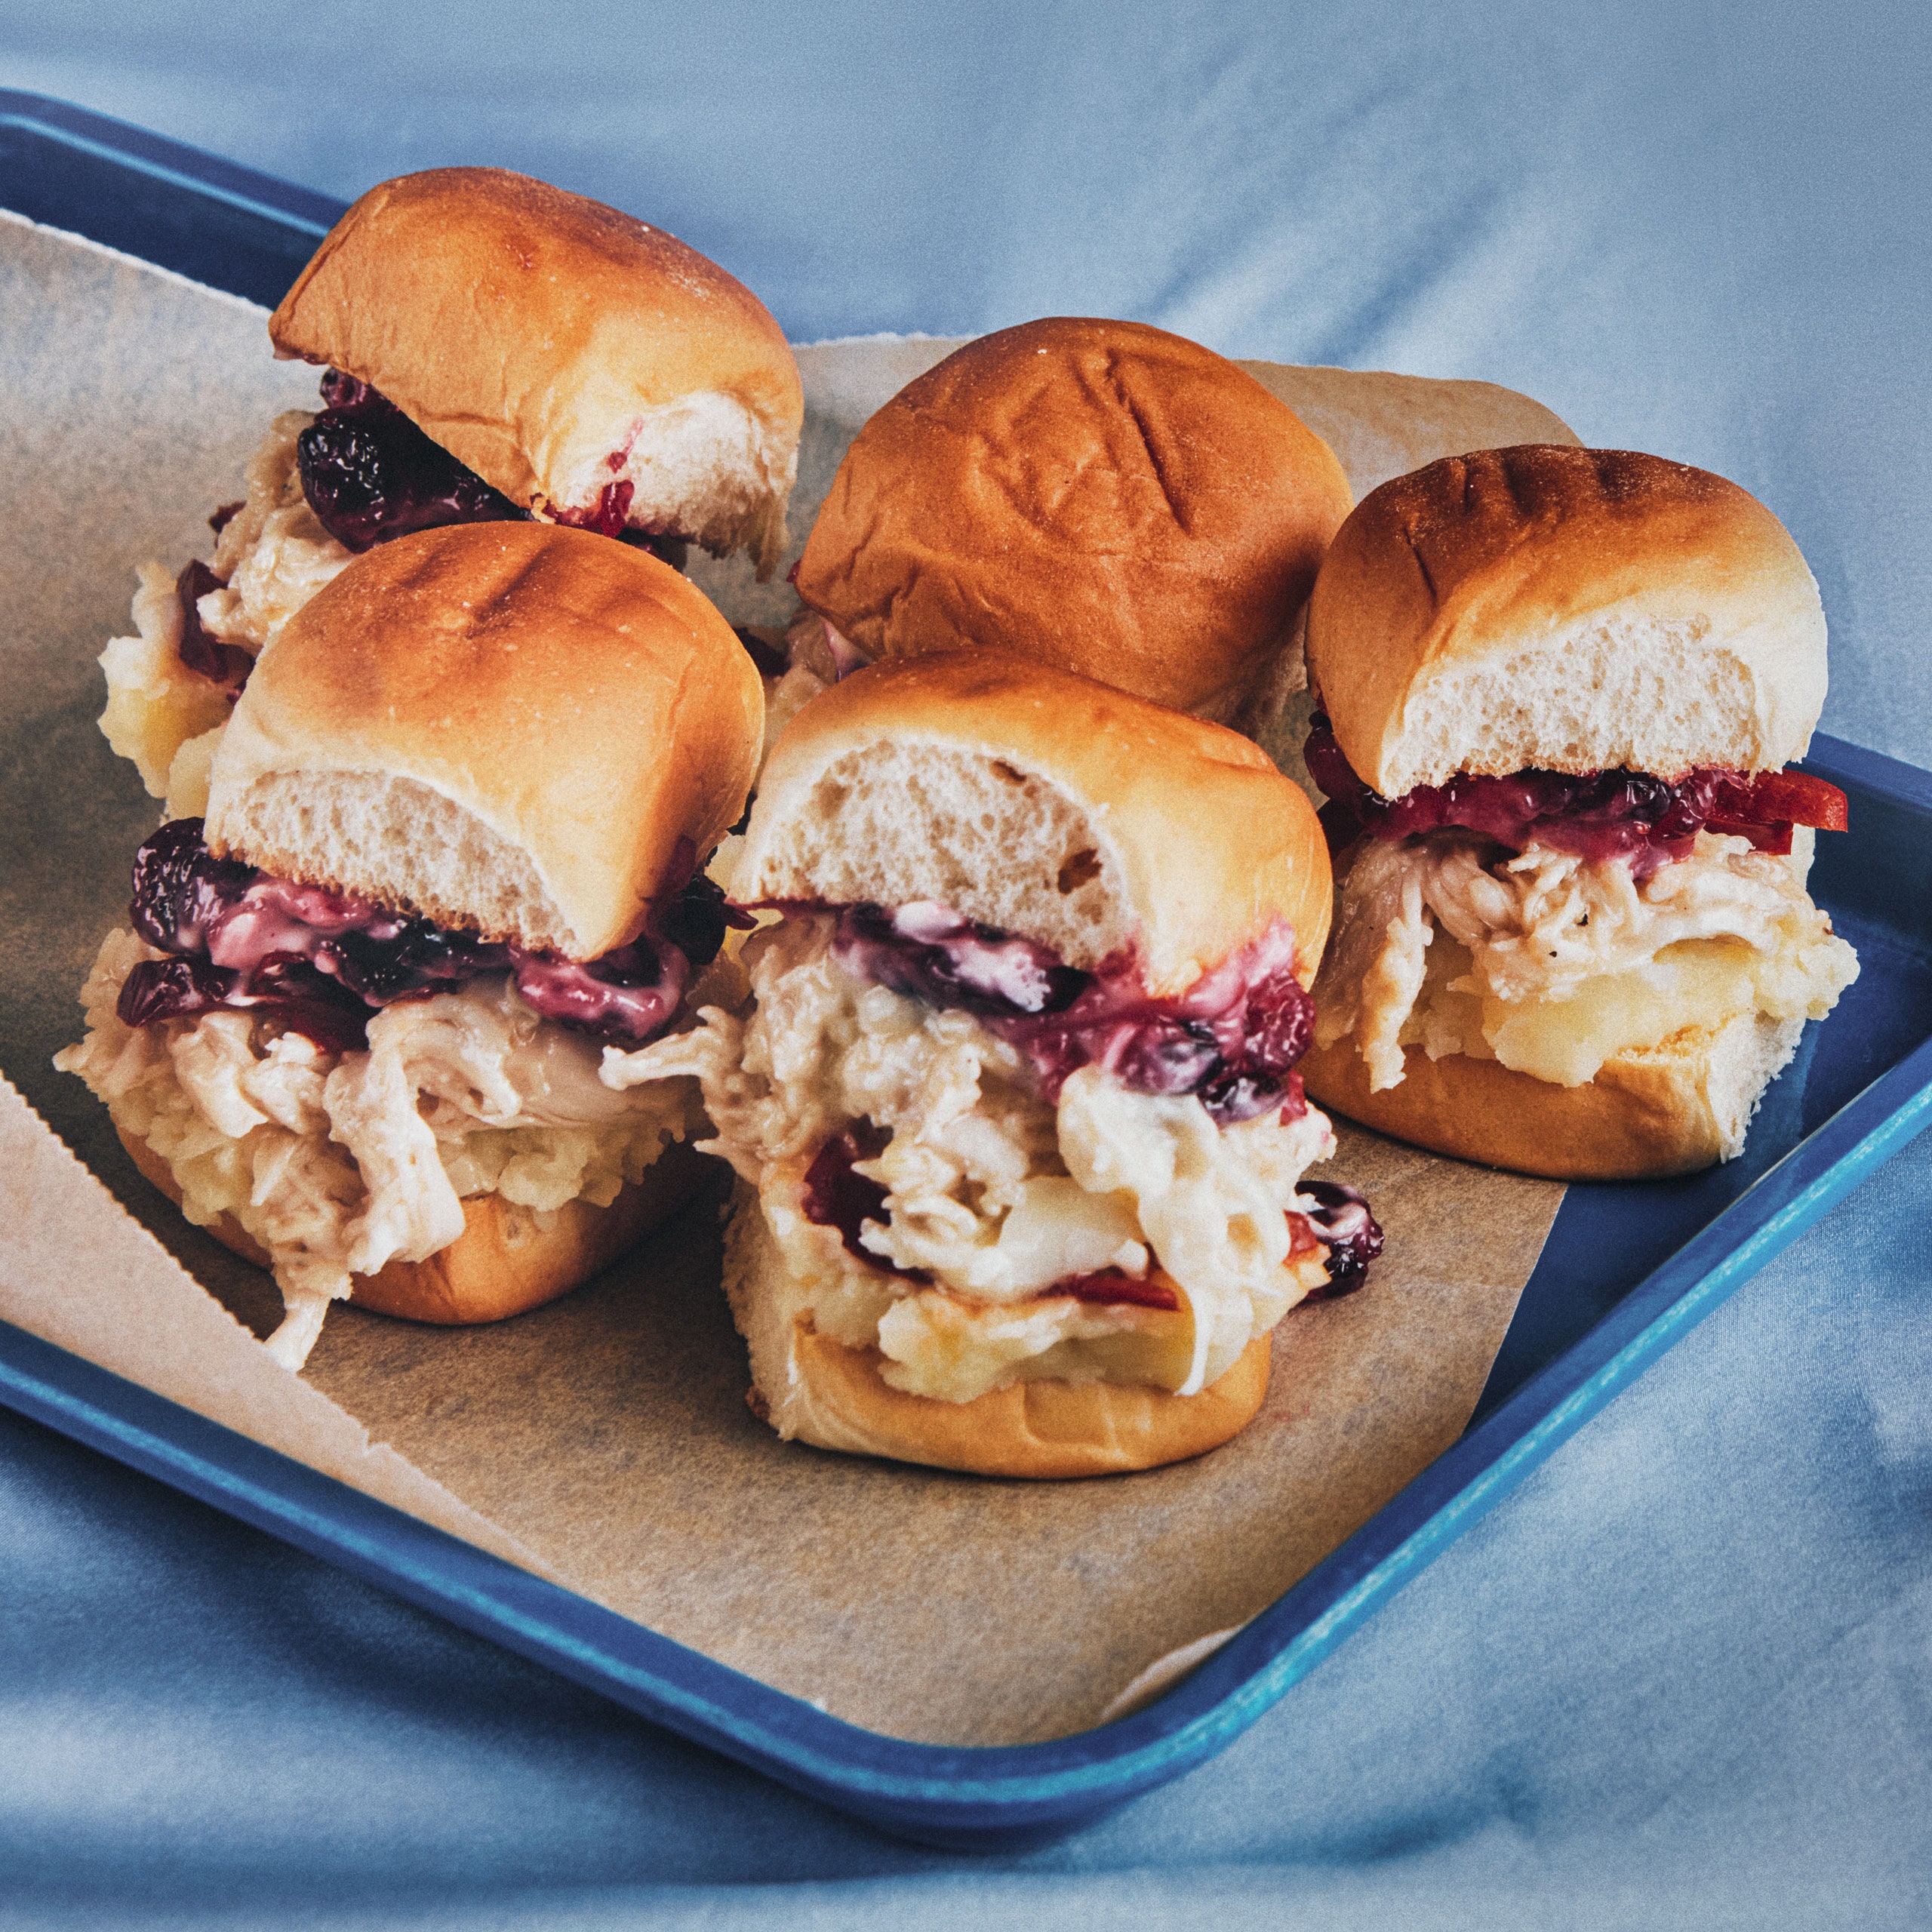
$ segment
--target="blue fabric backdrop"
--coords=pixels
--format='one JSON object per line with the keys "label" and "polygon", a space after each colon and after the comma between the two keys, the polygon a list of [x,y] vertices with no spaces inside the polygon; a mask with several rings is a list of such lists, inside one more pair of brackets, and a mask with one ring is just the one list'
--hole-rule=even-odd
{"label": "blue fabric backdrop", "polygon": [[[1932,1138],[1916,1144],[1724,1309],[1219,1761],[1069,1844],[1017,1857],[968,1860],[897,1847],[30,1425],[0,1414],[0,1914],[38,1922],[555,1925],[1106,1922],[1387,1927],[1908,1925],[1932,1915]],[[434,162],[502,162],[595,194],[672,227],[758,288],[796,339],[885,328],[965,332],[1066,310],[1147,318],[1232,352],[1491,378],[1536,394],[1592,442],[1656,449],[1732,475],[1780,512],[1814,563],[1834,628],[1831,731],[1932,765],[1927,289],[1932,35],[1923,6],[1375,5],[716,6],[152,5],[124,8],[0,5],[0,84],[63,96],[339,195]]]}

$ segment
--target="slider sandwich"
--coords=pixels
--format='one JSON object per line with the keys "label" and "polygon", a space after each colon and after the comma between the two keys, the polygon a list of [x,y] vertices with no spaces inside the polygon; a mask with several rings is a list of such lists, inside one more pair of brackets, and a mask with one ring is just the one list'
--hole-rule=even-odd
{"label": "slider sandwich", "polygon": [[671,1078],[614,1089],[598,1078],[603,1048],[634,1048],[688,1023],[697,1000],[731,997],[736,969],[714,965],[729,915],[701,863],[743,810],[763,726],[759,679],[729,627],[688,580],[654,557],[581,530],[509,522],[417,532],[361,556],[291,617],[243,691],[214,761],[207,817],[165,823],[136,858],[131,925],[105,940],[84,992],[87,1036],[57,1059],[102,1098],[135,1163],[201,1226],[274,1272],[288,1311],[270,1346],[292,1368],[303,1361],[332,1299],[434,1322],[491,1320],[547,1301],[597,1271],[685,1195],[702,1164],[681,1146],[703,1124],[694,1082]]}
{"label": "slider sandwich", "polygon": [[1381,1237],[1358,1194],[1304,1176],[1335,1150],[1328,1121],[1306,1103],[1294,1065],[1312,1033],[1309,994],[1331,913],[1331,871],[1313,809],[1251,743],[1230,732],[1007,653],[969,650],[860,671],[803,710],[766,764],[737,875],[738,897],[783,913],[744,946],[755,1004],[635,1054],[606,1053],[607,1081],[698,1077],[721,1154],[740,1177],[727,1245],[725,1287],[750,1350],[753,1406],[784,1437],[843,1451],[1004,1476],[1066,1477],[1146,1468],[1198,1454],[1232,1437],[1257,1413],[1267,1386],[1270,1331],[1297,1302],[1356,1286]]}
{"label": "slider sandwich", "polygon": [[1763,1090],[1858,972],[1857,957],[1804,890],[1816,831],[1845,829],[1844,795],[1788,765],[1805,752],[1826,691],[1826,627],[1817,586],[1791,537],[1764,506],[1721,477],[1646,454],[1530,445],[1438,461],[1366,497],[1335,540],[1310,601],[1307,654],[1321,704],[1306,752],[1335,849],[1340,909],[1317,991],[1316,1045],[1304,1063],[1309,1091],[1343,1114],[1425,1147],[1541,1175],[1611,1179],[1689,1172],[1737,1155]]}
{"label": "slider sandwich", "polygon": [[1033,321],[971,341],[912,382],[872,417],[847,451],[793,579],[805,610],[787,637],[792,675],[772,696],[774,723],[855,664],[974,646],[1004,647],[1175,709],[1248,729],[1301,685],[1300,614],[1323,553],[1353,503],[1343,468],[1324,441],[1238,365],[1182,337],[1132,322],[1061,317]]}
{"label": "slider sandwich", "polygon": [[757,299],[725,272],[671,235],[592,201],[500,169],[448,168],[405,177],[371,189],[338,222],[269,322],[276,355],[324,365],[321,413],[278,416],[248,468],[246,498],[214,513],[215,555],[173,577],[150,564],[134,604],[137,636],[114,640],[102,657],[109,691],[101,728],[174,817],[202,810],[213,747],[257,656],[311,596],[361,552],[432,526],[530,519],[588,528],[681,561],[687,542],[721,555],[743,547],[768,574],[780,555],[803,414],[799,376],[780,329]]}

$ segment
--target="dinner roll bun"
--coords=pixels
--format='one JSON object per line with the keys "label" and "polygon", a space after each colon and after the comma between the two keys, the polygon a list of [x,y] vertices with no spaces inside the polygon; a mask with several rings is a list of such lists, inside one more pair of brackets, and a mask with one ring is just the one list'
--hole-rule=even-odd
{"label": "dinner roll bun", "polygon": [[724,1284],[737,1324],[750,1347],[752,1406],[783,1438],[831,1449],[988,1475],[1037,1478],[1078,1478],[1149,1469],[1203,1454],[1232,1438],[1255,1416],[1266,1395],[1271,1357],[1270,1337],[1257,1338],[1215,1383],[1185,1398],[1157,1388],[1048,1379],[1019,1381],[958,1404],[904,1392],[884,1382],[877,1349],[850,1348],[817,1332],[808,1314],[796,1312],[811,1285],[795,1279],[772,1236],[756,1192],[741,1183],[726,1239]]}
{"label": "dinner roll bun", "polygon": [[718,554],[749,546],[765,574],[780,556],[803,414],[800,377],[781,330],[756,297],[714,263],[672,235],[592,201],[502,169],[452,167],[381,183],[357,200],[331,232],[269,321],[278,355],[333,366],[372,386],[495,489],[540,514],[593,509],[614,479],[632,481],[632,527],[692,539]]}
{"label": "dinner roll bun", "polygon": [[1211,351],[1166,331],[1131,322],[1060,317],[1030,322],[971,341],[912,382],[869,420],[850,446],[809,539],[795,580],[801,598],[876,660],[977,645],[1004,646],[1177,709],[1230,720],[1297,638],[1299,616],[1324,550],[1353,501],[1343,469],[1327,445],[1251,375]]}
{"label": "dinner roll bun", "polygon": [[788,900],[891,905],[937,900],[971,920],[1026,935],[1084,971],[1134,949],[1149,993],[1177,995],[1281,918],[1294,928],[1297,977],[1312,984],[1333,915],[1331,866],[1321,829],[1305,796],[1254,744],[1232,731],[1006,651],[974,649],[903,660],[857,672],[811,701],[790,723],[765,765],[733,884],[741,903]]}
{"label": "dinner roll bun", "polygon": [[253,670],[213,760],[206,832],[211,848],[280,875],[352,893],[492,938],[590,960],[636,936],[654,894],[675,888],[741,814],[761,744],[764,694],[757,671],[725,620],[685,577],[645,552],[589,533],[536,523],[494,522],[426,530],[360,555],[297,613]]}
{"label": "dinner roll bun", "polygon": [[1707,472],[1644,454],[1535,444],[1447,458],[1382,485],[1356,507],[1334,541],[1308,605],[1309,671],[1355,774],[1386,798],[1444,782],[1457,771],[1505,776],[1531,766],[1577,774],[1624,767],[1674,780],[1697,766],[1774,770],[1804,755],[1826,688],[1826,628],[1817,587],[1795,542],[1770,512],[1740,487]]}
{"label": "dinner roll bun", "polygon": [[1420,1045],[1405,1050],[1404,1078],[1396,1085],[1371,1092],[1369,1072],[1352,1036],[1309,1051],[1299,1063],[1308,1094],[1324,1107],[1397,1139],[1499,1168],[1567,1180],[1657,1178],[1699,1171],[1742,1152],[1747,1125],[1766,1088],[1795,1054],[1804,1022],[1741,1012],[1717,1029],[1687,1028],[1652,1048],[1623,1051],[1605,1061],[1590,1081],[1566,1088],[1491,1061],[1451,1054],[1432,1060]]}
{"label": "dinner roll bun", "polygon": [[[684,1143],[671,1143],[636,1183],[625,1186],[611,1203],[601,1208],[579,1197],[540,1217],[490,1192],[464,1200],[464,1232],[457,1240],[420,1263],[391,1260],[374,1276],[355,1276],[352,1303],[383,1314],[447,1326],[497,1321],[553,1300],[597,1274],[701,1189],[712,1169],[711,1163]],[[179,1208],[183,1195],[166,1158],[116,1118],[116,1134],[142,1175]],[[266,1269],[272,1259],[232,1216],[224,1214],[206,1230],[238,1257]]]}

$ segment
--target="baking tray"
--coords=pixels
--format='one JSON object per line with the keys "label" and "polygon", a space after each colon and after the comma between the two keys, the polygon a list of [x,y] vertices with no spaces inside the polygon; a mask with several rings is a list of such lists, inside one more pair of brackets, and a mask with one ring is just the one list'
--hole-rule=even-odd
{"label": "baking tray", "polygon": [[[1820,840],[1812,890],[1861,955],[1862,976],[1767,1095],[1743,1159],[1698,1177],[1650,1185],[1574,1185],[1569,1189],[1465,1436],[1325,1560],[1155,1704],[1109,1725],[1051,1743],[985,1749],[913,1744],[851,1726],[481,1551],[8,1324],[0,1324],[0,1401],[581,1682],[660,1724],[892,1832],[946,1845],[1008,1845],[1069,1830],[1182,1774],[1226,1746],[1643,1369],[1932,1119],[1932,774],[1821,735],[1804,767],[1847,790],[1853,830]],[[277,301],[343,205],[120,123],[40,97],[0,91],[0,205],[268,305]]]}

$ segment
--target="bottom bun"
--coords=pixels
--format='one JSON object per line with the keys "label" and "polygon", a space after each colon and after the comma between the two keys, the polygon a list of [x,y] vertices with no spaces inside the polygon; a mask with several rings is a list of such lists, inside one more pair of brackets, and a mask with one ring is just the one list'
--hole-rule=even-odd
{"label": "bottom bun", "polygon": [[1266,1395],[1271,1361],[1270,1337],[1255,1340],[1218,1381],[1192,1397],[1151,1388],[1052,1380],[1020,1381],[957,1404],[903,1392],[883,1381],[877,1349],[854,1349],[816,1334],[803,1318],[795,1324],[792,1359],[796,1377],[789,1395],[797,1438],[825,1447],[982,1475],[1035,1478],[1069,1478],[1146,1469],[1198,1456],[1229,1440],[1254,1417]]}
{"label": "bottom bun", "polygon": [[824,1448],[986,1475],[1034,1478],[1078,1478],[1147,1469],[1198,1456],[1232,1438],[1257,1414],[1266,1393],[1271,1359],[1270,1337],[1257,1338],[1214,1383],[1187,1398],[1156,1388],[1055,1380],[1020,1381],[957,1404],[894,1389],[879,1373],[884,1358],[875,1348],[851,1348],[816,1332],[809,1315],[787,1314],[797,1295],[755,1192],[741,1185],[728,1238],[724,1282],[738,1326],[751,1346],[753,1407],[783,1436]]}
{"label": "bottom bun", "polygon": [[1390,1136],[1434,1151],[1503,1168],[1561,1180],[1654,1178],[1695,1172],[1740,1153],[1749,1121],[1766,1087],[1795,1053],[1804,1023],[1749,1012],[1715,1029],[1686,1029],[1653,1048],[1626,1051],[1605,1061],[1592,1081],[1570,1088],[1487,1061],[1453,1054],[1432,1061],[1420,1045],[1405,1050],[1404,1080],[1393,1087],[1371,1092],[1367,1066],[1350,1038],[1309,1051],[1298,1064],[1308,1094],[1325,1108]]}
{"label": "bottom bun", "polygon": [[[699,1189],[712,1164],[685,1143],[673,1142],[635,1185],[626,1185],[607,1208],[577,1198],[555,1211],[547,1226],[496,1193],[474,1195],[463,1200],[465,1232],[451,1244],[420,1263],[392,1260],[374,1276],[355,1276],[352,1303],[386,1315],[450,1326],[500,1320],[552,1301],[600,1272]],[[182,1195],[165,1158],[116,1124],[121,1142],[143,1175],[179,1207]],[[270,1257],[232,1216],[224,1214],[206,1231],[242,1258],[266,1269]]]}

